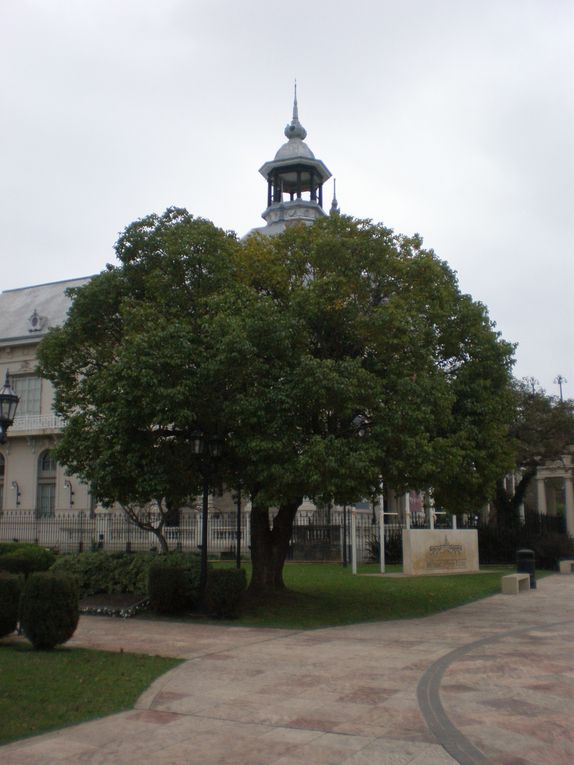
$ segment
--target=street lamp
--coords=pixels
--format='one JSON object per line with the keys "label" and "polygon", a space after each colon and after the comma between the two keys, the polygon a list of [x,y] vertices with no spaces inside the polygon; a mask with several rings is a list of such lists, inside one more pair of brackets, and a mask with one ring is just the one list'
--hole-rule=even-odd
{"label": "street lamp", "polygon": [[200,569],[200,594],[203,602],[207,581],[207,558],[208,536],[208,509],[209,493],[210,463],[222,455],[222,440],[217,437],[207,437],[201,430],[195,430],[191,435],[190,441],[192,452],[200,458],[200,470],[203,481],[202,512],[201,564]]}
{"label": "street lamp", "polygon": [[20,399],[13,389],[9,385],[9,373],[7,370],[4,384],[0,390],[0,444],[6,443],[7,437],[7,430],[13,423],[17,407]]}

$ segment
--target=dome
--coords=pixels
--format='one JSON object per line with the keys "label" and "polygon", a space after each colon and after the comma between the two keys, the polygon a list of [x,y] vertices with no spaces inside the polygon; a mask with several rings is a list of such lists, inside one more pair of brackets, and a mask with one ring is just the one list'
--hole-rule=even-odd
{"label": "dome", "polygon": [[283,144],[277,152],[275,156],[275,161],[295,159],[300,158],[315,159],[314,154],[304,141],[299,138],[290,138],[290,140]]}

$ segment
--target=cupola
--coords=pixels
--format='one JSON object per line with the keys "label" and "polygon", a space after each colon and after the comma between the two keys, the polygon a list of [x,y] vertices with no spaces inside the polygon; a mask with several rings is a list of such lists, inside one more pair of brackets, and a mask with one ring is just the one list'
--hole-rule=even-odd
{"label": "cupola", "polygon": [[268,182],[267,208],[262,214],[267,226],[258,230],[262,233],[272,234],[278,233],[291,223],[298,222],[309,224],[326,214],[323,209],[323,184],[331,177],[331,173],[322,161],[315,158],[314,154],[304,140],[308,134],[300,122],[298,114],[296,83],[295,89],[292,120],[285,128],[284,133],[288,140],[278,150],[273,160],[265,163],[259,171]]}

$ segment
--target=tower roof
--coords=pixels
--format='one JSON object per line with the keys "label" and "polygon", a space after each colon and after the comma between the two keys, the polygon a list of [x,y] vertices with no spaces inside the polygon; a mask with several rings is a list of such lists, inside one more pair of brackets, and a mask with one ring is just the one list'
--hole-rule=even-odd
{"label": "tower roof", "polygon": [[290,224],[300,222],[309,224],[326,214],[323,209],[323,184],[332,174],[321,160],[317,159],[303,139],[307,137],[307,132],[299,120],[296,85],[295,85],[292,118],[290,123],[285,127],[284,133],[288,140],[278,150],[274,159],[265,163],[259,171],[267,181],[268,190],[267,201],[267,209],[261,214],[267,225],[263,228],[257,230],[268,235],[278,233]]}
{"label": "tower roof", "polygon": [[316,159],[314,154],[310,148],[303,140],[307,135],[307,131],[299,121],[296,84],[295,84],[292,120],[284,129],[284,134],[289,140],[280,147],[275,156],[274,160],[266,162],[260,169],[260,173],[267,179],[273,170],[280,170],[290,165],[299,164],[314,168],[320,177],[322,183],[332,176],[330,172],[321,160]]}

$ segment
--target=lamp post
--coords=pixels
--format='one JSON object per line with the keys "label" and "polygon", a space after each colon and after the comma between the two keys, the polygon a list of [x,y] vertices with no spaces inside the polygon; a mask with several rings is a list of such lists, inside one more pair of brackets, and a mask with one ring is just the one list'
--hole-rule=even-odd
{"label": "lamp post", "polygon": [[0,391],[0,444],[6,443],[7,437],[7,430],[13,423],[18,404],[20,399],[13,389],[10,387],[9,378],[9,372],[6,371],[5,381]]}
{"label": "lamp post", "polygon": [[203,601],[207,582],[207,557],[208,535],[208,511],[210,470],[212,462],[221,456],[222,448],[221,438],[215,437],[207,437],[202,431],[196,430],[191,435],[191,445],[193,453],[200,458],[200,470],[203,481],[202,504],[202,527],[201,550],[200,581],[200,594]]}

